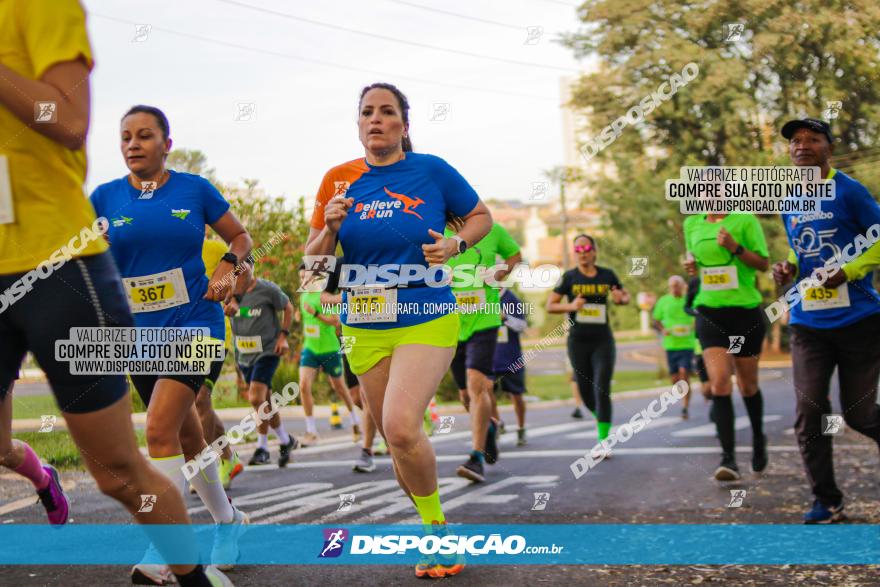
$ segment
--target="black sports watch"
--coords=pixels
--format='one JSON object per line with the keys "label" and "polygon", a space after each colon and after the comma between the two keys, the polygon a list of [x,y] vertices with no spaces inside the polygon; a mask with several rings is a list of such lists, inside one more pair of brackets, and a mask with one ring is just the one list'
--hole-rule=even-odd
{"label": "black sports watch", "polygon": [[226,252],[221,258],[222,261],[226,261],[230,263],[234,266],[238,266],[238,258],[234,253],[230,252]]}
{"label": "black sports watch", "polygon": [[287,337],[291,336],[290,335],[290,331],[287,329],[282,328],[280,331],[282,333]]}
{"label": "black sports watch", "polygon": [[733,255],[738,256],[742,255],[745,251],[745,248],[740,243],[736,248],[733,253]]}
{"label": "black sports watch", "polygon": [[241,304],[243,297],[241,294],[233,294],[233,297],[237,303]]}

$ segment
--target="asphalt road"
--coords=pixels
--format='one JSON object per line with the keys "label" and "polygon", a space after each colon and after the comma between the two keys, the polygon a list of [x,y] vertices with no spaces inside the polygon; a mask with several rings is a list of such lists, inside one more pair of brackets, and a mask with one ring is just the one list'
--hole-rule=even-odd
{"label": "asphalt road", "polygon": [[[790,369],[762,370],[766,426],[770,447],[770,466],[762,477],[747,472],[741,482],[721,485],[710,479],[720,455],[702,396],[693,397],[690,420],[682,420],[677,405],[614,451],[613,457],[576,480],[568,465],[595,444],[595,425],[588,420],[571,420],[569,407],[529,410],[528,417],[529,444],[515,448],[514,414],[503,413],[509,431],[501,440],[502,456],[496,465],[488,467],[486,484],[473,484],[455,476],[455,469],[465,458],[470,445],[467,415],[456,416],[450,433],[431,437],[437,453],[444,510],[451,523],[798,523],[810,500],[791,429],[794,420]],[[237,506],[250,514],[253,523],[299,524],[418,523],[410,502],[396,486],[388,457],[377,457],[377,470],[370,474],[353,473],[350,467],[358,451],[346,434],[323,430],[325,443],[295,452],[294,464],[280,471],[275,465],[251,467],[234,481],[230,494]],[[456,580],[471,584],[622,584],[652,582],[656,568],[625,567],[471,566]],[[356,583],[391,585],[415,583],[410,567],[380,567],[241,566],[229,574],[237,585],[311,585]],[[835,441],[838,476],[849,498],[848,509],[852,523],[880,523],[877,507],[877,449],[849,430]],[[0,569],[0,585],[127,585],[126,567],[79,567],[73,575],[64,567],[8,567]],[[86,474],[64,474],[72,504],[73,523],[126,523],[130,517],[112,501],[98,494]],[[743,582],[787,582],[788,572],[780,568],[670,568],[660,578],[679,584],[700,577]],[[45,523],[42,507],[26,500],[32,495],[28,485],[8,474],[0,478],[6,486],[0,505],[0,523]],[[750,431],[741,401],[736,401],[740,469],[749,471]],[[648,404],[650,396],[616,400],[614,421],[621,423]],[[877,568],[856,567],[847,576],[857,584],[871,584]],[[195,522],[211,522],[196,496],[186,496]],[[550,493],[546,509],[533,512],[536,491]],[[746,489],[741,507],[728,507],[734,489]],[[338,511],[341,493],[355,495],[350,511]],[[805,583],[827,571],[806,569]],[[287,427],[300,433],[303,422],[292,422]]]}

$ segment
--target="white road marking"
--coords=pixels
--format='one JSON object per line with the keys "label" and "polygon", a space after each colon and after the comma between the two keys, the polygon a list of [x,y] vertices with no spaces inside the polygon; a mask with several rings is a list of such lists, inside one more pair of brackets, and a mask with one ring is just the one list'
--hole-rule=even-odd
{"label": "white road marking", "polygon": [[0,515],[3,515],[22,509],[35,505],[38,501],[34,495],[29,497],[20,499],[11,502],[0,507]]}
{"label": "white road marking", "polygon": [[356,500],[350,511],[359,511],[363,509],[358,505],[357,501],[365,496],[377,493],[390,493],[399,486],[394,478],[385,480],[369,481],[354,484],[343,488],[333,489],[296,498],[286,502],[248,512],[252,521],[258,520],[262,523],[270,524],[277,523],[321,509],[334,510],[339,504],[339,495],[343,493],[356,495]]}
{"label": "white road marking", "polygon": [[[595,430],[595,422],[570,422],[568,423],[558,424],[538,427],[533,429],[529,428],[527,432],[527,438],[532,439],[550,435],[555,435],[574,430],[582,431],[586,429],[585,434],[588,434],[591,430]],[[515,429],[511,427],[506,434],[501,437],[500,444],[503,446],[507,445],[511,446],[515,445],[516,440]]]}
{"label": "white road marking", "polygon": [[[31,494],[31,496],[13,501],[0,506],[0,515],[4,515],[16,511],[27,508],[40,502],[35,494]],[[62,487],[65,492],[70,492],[77,487],[77,482],[72,480],[61,480]],[[29,490],[32,490],[33,486],[28,483]],[[17,475],[16,476],[23,480],[24,478]]]}
{"label": "white road marking", "polygon": [[444,513],[452,511],[462,506],[476,503],[491,504],[506,503],[514,500],[522,496],[515,494],[505,494],[497,493],[498,490],[517,484],[542,483],[552,483],[560,478],[556,475],[546,475],[544,476],[513,476],[491,484],[484,485],[445,502],[443,508]]}
{"label": "white road marking", "polygon": [[[715,436],[716,432],[716,427],[714,423],[709,424],[672,432],[671,435],[675,437],[688,437]],[[747,429],[750,425],[748,416],[740,416],[735,419],[735,430]],[[764,423],[774,422],[782,419],[782,415],[766,415],[762,418]]]}
{"label": "white road marking", "polygon": [[[682,423],[684,421],[679,417],[661,417],[649,422],[645,428],[646,429],[654,429],[673,425]],[[595,429],[589,431],[579,432],[565,435],[567,439],[595,439]]]}
{"label": "white road marking", "polygon": [[[412,501],[392,491],[390,494],[365,500],[361,504],[362,508],[391,503],[383,508],[347,522],[353,524],[369,524],[399,513],[411,513],[413,506]],[[462,489],[472,484],[469,480],[459,477],[447,477],[438,479],[440,494],[444,496]],[[338,519],[349,512],[336,511],[322,517],[317,523],[322,524]],[[444,506],[444,511],[448,509]]]}
{"label": "white road marking", "polygon": [[[315,482],[313,483],[303,483],[292,486],[283,486],[238,497],[236,497],[234,503],[236,507],[253,505],[278,501],[286,499],[295,498],[303,494],[315,492],[332,488],[334,484],[327,482]],[[191,514],[207,511],[207,507],[201,506],[187,509],[188,513]],[[248,512],[250,508],[245,508]]]}

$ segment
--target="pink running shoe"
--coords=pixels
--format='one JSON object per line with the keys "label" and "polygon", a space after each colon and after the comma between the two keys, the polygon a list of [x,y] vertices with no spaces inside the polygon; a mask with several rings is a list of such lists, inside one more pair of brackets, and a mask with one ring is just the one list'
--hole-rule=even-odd
{"label": "pink running shoe", "polygon": [[50,481],[46,488],[37,491],[39,498],[46,510],[50,524],[55,525],[62,525],[67,522],[69,513],[69,505],[62,488],[56,469],[50,465],[43,465],[43,468],[50,477]]}

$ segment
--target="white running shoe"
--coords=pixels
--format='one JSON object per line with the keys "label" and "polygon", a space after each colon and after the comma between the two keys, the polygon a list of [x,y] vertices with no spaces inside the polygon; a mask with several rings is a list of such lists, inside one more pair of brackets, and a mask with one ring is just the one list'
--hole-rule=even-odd
{"label": "white running shoe", "polygon": [[593,459],[599,461],[607,459],[610,459],[612,455],[612,451],[601,444],[598,444],[592,448],[590,454]]}
{"label": "white running shoe", "polygon": [[250,521],[248,515],[233,506],[234,518],[230,523],[216,525],[214,541],[211,558],[212,563],[221,571],[232,570],[239,556],[238,539],[246,531]]}
{"label": "white running shoe", "polygon": [[212,587],[234,587],[232,581],[215,566],[211,565],[205,567],[205,574],[211,583]]}
{"label": "white running shoe", "polygon": [[364,449],[363,448],[360,455],[353,467],[353,471],[357,472],[368,473],[375,470],[375,465],[373,460],[373,456]]}
{"label": "white running shoe", "polygon": [[174,575],[167,565],[155,562],[163,560],[161,555],[151,541],[141,561],[132,568],[131,575],[132,584],[139,585],[158,585],[162,586],[176,583],[176,579]]}
{"label": "white running shoe", "polygon": [[176,578],[167,565],[158,564],[141,564],[139,563],[132,568],[131,577],[133,585],[157,585],[162,586],[176,584]]}

